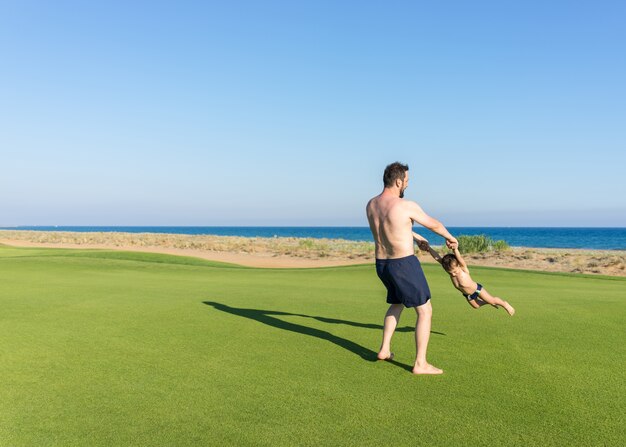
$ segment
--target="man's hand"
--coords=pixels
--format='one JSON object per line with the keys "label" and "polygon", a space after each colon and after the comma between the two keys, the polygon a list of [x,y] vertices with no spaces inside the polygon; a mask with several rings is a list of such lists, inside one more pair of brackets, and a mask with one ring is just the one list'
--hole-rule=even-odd
{"label": "man's hand", "polygon": [[424,239],[425,240],[418,240],[417,243],[418,248],[423,251],[428,251],[430,247],[430,246],[428,241]]}
{"label": "man's hand", "polygon": [[454,250],[458,248],[458,243],[457,239],[453,237],[454,238],[448,239],[446,241],[446,245],[449,249]]}

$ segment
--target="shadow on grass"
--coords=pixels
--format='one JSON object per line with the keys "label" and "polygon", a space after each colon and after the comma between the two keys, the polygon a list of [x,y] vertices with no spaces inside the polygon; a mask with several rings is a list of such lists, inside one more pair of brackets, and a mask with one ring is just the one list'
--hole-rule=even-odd
{"label": "shadow on grass", "polygon": [[[294,316],[310,318],[326,323],[337,324],[344,324],[357,327],[382,330],[381,325],[354,322],[343,320],[278,311],[253,309],[231,307],[224,304],[211,301],[203,301],[204,304],[211,306],[220,311],[246,318],[277,328],[326,340],[355,354],[367,361],[373,362],[377,361],[377,353],[350,340],[339,337],[326,331],[298,324],[285,321],[274,316]],[[388,362],[407,370],[411,372],[412,366],[403,364],[393,360]],[[411,327],[396,328],[396,332],[411,332],[415,330]],[[442,333],[431,331],[431,333],[442,335],[446,335]]]}

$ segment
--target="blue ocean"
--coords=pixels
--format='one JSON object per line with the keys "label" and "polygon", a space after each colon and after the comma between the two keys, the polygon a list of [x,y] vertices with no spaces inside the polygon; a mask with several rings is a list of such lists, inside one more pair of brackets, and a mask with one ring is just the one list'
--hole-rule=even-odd
{"label": "blue ocean", "polygon": [[[200,227],[184,226],[20,226],[1,228],[9,230],[96,232],[161,233],[199,235],[215,235],[253,237],[286,237],[343,239],[357,241],[373,241],[368,227],[272,227],[204,226]],[[511,246],[541,248],[568,248],[591,249],[626,250],[626,228],[591,228],[521,227],[447,227],[453,235],[486,235],[495,240],[504,240]],[[416,231],[424,236],[434,245],[440,245],[444,242],[440,236],[420,227],[416,227]]]}

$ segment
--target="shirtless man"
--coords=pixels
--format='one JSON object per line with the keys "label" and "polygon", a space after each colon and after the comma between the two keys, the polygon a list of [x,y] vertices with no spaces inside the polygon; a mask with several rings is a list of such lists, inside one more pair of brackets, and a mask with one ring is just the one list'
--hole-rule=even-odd
{"label": "shirtless man", "polygon": [[[430,291],[425,277],[414,251],[412,225],[416,222],[445,238],[447,246],[452,249],[458,246],[458,242],[448,231],[442,223],[426,214],[417,203],[403,199],[405,190],[408,186],[408,166],[395,162],[386,167],[383,178],[384,186],[383,192],[369,201],[366,208],[369,224],[375,243],[376,269],[379,277],[387,289],[387,302],[390,306],[385,316],[382,342],[377,358],[381,360],[390,360],[394,357],[390,347],[391,340],[404,307],[413,307],[417,312],[416,335],[416,357],[412,373],[417,374],[443,374],[442,370],[428,363],[426,357],[431,327],[432,308],[430,301]],[[423,247],[418,243],[422,249],[428,250],[427,243]]]}

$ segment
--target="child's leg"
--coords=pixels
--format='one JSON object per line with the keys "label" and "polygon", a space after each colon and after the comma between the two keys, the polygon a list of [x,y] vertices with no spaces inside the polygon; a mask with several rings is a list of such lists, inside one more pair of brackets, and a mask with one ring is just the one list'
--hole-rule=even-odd
{"label": "child's leg", "polygon": [[504,308],[511,316],[515,313],[515,309],[507,302],[498,297],[493,296],[484,288],[480,291],[479,299],[495,307],[499,306]]}
{"label": "child's leg", "polygon": [[478,309],[483,306],[487,304],[489,304],[479,298],[475,298],[477,299],[467,301],[470,306],[476,309]]}

